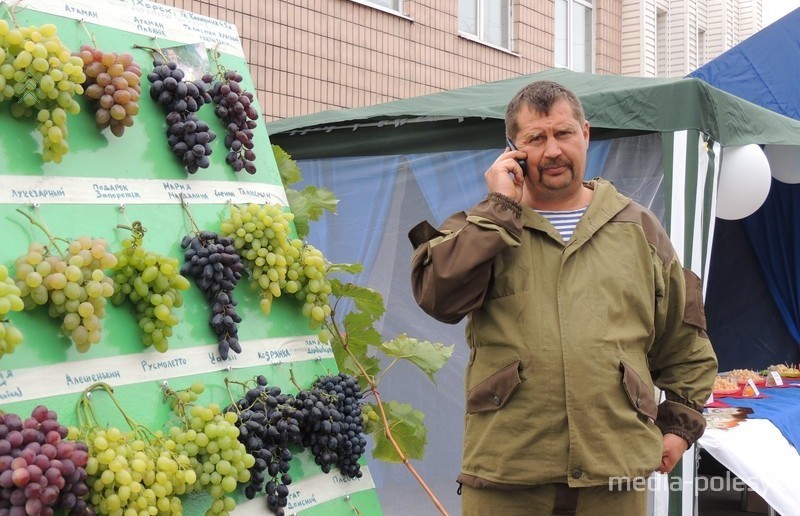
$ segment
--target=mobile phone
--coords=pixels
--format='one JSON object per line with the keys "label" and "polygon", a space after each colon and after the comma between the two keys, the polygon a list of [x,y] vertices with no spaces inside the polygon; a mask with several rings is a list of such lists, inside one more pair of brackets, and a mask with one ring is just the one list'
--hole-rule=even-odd
{"label": "mobile phone", "polygon": [[[523,177],[527,177],[527,164],[526,160],[518,159],[514,159],[522,169]],[[507,135],[506,138],[506,145],[512,150],[517,150],[516,146],[513,143]]]}

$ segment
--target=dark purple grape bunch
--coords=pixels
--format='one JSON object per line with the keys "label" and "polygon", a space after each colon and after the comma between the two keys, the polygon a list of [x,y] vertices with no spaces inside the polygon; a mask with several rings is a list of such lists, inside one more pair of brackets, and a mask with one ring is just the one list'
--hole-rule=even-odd
{"label": "dark purple grape bunch", "polygon": [[312,454],[324,473],[328,473],[334,464],[342,474],[350,478],[360,478],[362,474],[358,461],[365,451],[367,443],[363,433],[364,423],[361,409],[362,395],[357,381],[351,376],[345,373],[318,378],[312,386],[309,397],[317,400],[313,408],[305,412],[306,419],[303,429],[302,445],[311,449]]}
{"label": "dark purple grape bunch", "polygon": [[240,432],[238,439],[255,459],[254,465],[250,468],[251,478],[244,491],[247,498],[253,499],[262,491],[265,495],[267,507],[275,516],[283,516],[288,503],[289,487],[293,480],[289,472],[292,454],[289,447],[300,443],[303,412],[296,407],[297,401],[295,397],[281,392],[281,388],[277,386],[268,386],[266,378],[259,375],[256,387],[248,390],[243,398],[228,410],[235,410],[239,417],[237,425]]}
{"label": "dark purple grape bunch", "polygon": [[173,153],[183,164],[188,173],[195,173],[198,169],[209,167],[212,150],[210,143],[216,138],[216,134],[210,129],[208,125],[197,117],[196,112],[205,104],[211,103],[212,99],[201,80],[187,81],[184,73],[175,62],[165,62],[155,59],[153,71],[148,74],[148,79],[151,84],[150,95],[166,112],[167,134],[168,142]]}
{"label": "dark purple grape bunch", "polygon": [[241,347],[238,337],[238,324],[242,319],[236,312],[237,301],[234,299],[233,292],[238,281],[241,277],[244,265],[230,238],[222,237],[211,231],[201,231],[193,235],[187,235],[182,239],[181,246],[184,250],[184,263],[181,269],[181,274],[192,278],[211,303],[212,312],[208,322],[218,339],[218,351],[221,359],[227,359],[230,351],[241,353]]}
{"label": "dark purple grape bunch", "polygon": [[255,174],[256,170],[253,137],[253,130],[257,125],[258,113],[255,108],[253,94],[241,86],[242,76],[234,70],[228,70],[221,73],[221,78],[206,74],[202,80],[210,86],[208,90],[215,105],[215,114],[226,126],[225,146],[229,151],[226,157],[226,161],[237,173],[243,169],[250,174]]}
{"label": "dark purple grape bunch", "polygon": [[87,446],[84,442],[64,440],[67,435],[67,428],[58,422],[56,413],[42,404],[33,409],[30,417],[23,419],[14,413],[0,414],[0,515],[39,515],[48,516],[58,512],[71,515],[94,515],[86,501],[89,491],[85,467],[89,459]]}

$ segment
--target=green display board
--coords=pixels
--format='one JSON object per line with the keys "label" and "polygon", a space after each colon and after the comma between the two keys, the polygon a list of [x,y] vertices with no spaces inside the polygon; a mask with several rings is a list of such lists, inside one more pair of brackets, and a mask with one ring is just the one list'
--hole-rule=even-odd
{"label": "green display board", "polygon": [[[241,73],[246,90],[255,92],[234,25],[143,0],[89,1],[33,0],[17,3],[13,19],[22,26],[55,23],[62,42],[73,51],[94,41],[101,50],[132,53],[143,72],[140,111],[122,137],[113,136],[108,129],[98,131],[88,100],[80,98],[81,113],[68,116],[69,150],[61,163],[45,163],[35,121],[10,117],[8,106],[14,99],[0,103],[0,227],[5,243],[0,250],[0,261],[13,275],[15,261],[34,242],[47,243],[46,235],[20,212],[46,224],[52,234],[67,239],[85,236],[106,238],[114,252],[131,233],[117,227],[139,221],[146,229],[144,247],[182,260],[181,238],[193,231],[182,200],[200,228],[217,232],[229,213],[229,204],[264,203],[286,205],[286,198],[262,121],[254,131],[257,173],[234,172],[225,162],[224,127],[207,105],[197,113],[217,134],[209,167],[191,175],[172,154],[165,135],[165,113],[149,96],[146,74],[153,69],[151,53],[134,45],[163,48],[202,42],[210,53],[219,52],[218,64]],[[200,380],[207,386],[198,403],[228,405],[231,400],[223,379],[245,380],[261,374],[290,394],[337,368],[330,347],[319,342],[294,300],[276,299],[269,317],[259,311],[259,294],[244,277],[235,289],[242,352],[223,360],[216,351],[216,338],[208,324],[210,305],[195,284],[183,294],[184,306],[176,312],[180,318],[165,354],[143,346],[141,329],[129,304],[107,306],[101,341],[82,354],[60,331],[61,320],[48,317],[46,308],[8,314],[8,319],[24,333],[24,341],[15,351],[0,358],[0,410],[27,416],[38,403],[58,412],[60,422],[77,424],[76,408],[85,388],[98,380],[109,384],[132,419],[153,429],[165,428],[171,412],[163,402],[163,386],[178,390]],[[324,475],[308,452],[297,451],[292,462],[288,514],[381,514],[368,466],[364,465],[364,478],[351,480],[335,472]],[[108,397],[99,391],[91,399],[99,419],[110,425],[125,429],[125,421]],[[268,514],[263,498],[247,501],[240,486],[235,514]],[[187,514],[204,514],[210,497],[196,493],[183,502]],[[12,23],[5,3],[0,15]]]}

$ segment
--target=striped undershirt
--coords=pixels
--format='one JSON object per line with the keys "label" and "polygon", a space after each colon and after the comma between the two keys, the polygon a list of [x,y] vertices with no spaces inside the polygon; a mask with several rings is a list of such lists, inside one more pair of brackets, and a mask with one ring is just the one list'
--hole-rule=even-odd
{"label": "striped undershirt", "polygon": [[535,210],[541,215],[551,222],[551,223],[559,232],[562,236],[564,243],[568,242],[571,237],[578,222],[586,211],[588,206],[581,208],[582,209],[562,211],[553,211]]}

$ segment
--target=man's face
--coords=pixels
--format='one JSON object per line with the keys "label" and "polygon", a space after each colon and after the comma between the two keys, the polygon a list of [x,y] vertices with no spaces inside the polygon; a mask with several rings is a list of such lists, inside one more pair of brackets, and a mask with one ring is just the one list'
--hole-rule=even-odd
{"label": "man's face", "polygon": [[524,106],[517,118],[519,131],[514,139],[518,148],[527,153],[527,160],[530,171],[526,180],[526,186],[534,199],[545,200],[556,200],[570,196],[579,190],[584,178],[589,138],[589,125],[587,121],[579,121],[574,117],[569,101],[559,100],[552,106],[548,115],[537,113]]}

